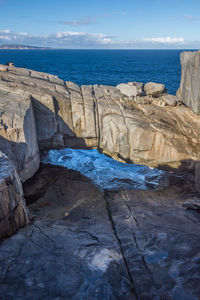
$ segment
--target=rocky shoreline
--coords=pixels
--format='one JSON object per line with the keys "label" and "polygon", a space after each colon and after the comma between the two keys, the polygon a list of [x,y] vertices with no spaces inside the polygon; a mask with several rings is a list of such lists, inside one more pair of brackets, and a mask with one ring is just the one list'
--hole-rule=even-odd
{"label": "rocky shoreline", "polygon": [[[185,52],[181,54],[182,73],[181,84],[176,96],[169,95],[163,84],[149,83],[145,84],[133,82],[116,86],[79,86],[71,82],[65,82],[56,76],[30,70],[0,65],[0,152],[0,236],[3,240],[0,244],[0,299],[161,299],[199,299],[199,250],[200,199],[198,194],[200,190],[199,177],[200,146],[199,137],[200,127],[199,104],[200,90],[199,85],[200,51],[196,52]],[[120,161],[136,163],[167,170],[166,181],[156,190],[143,191],[139,190],[100,191],[87,179],[79,173],[60,167],[40,164],[40,155],[44,150],[55,149],[68,148],[97,149]],[[26,226],[29,221],[29,225],[15,233],[17,229]]]}
{"label": "rocky shoreline", "polygon": [[56,149],[68,147],[83,148],[96,148],[115,158],[130,162],[147,165],[154,167],[165,165],[177,167],[185,160],[199,161],[199,140],[200,118],[182,103],[182,98],[167,94],[163,84],[148,83],[144,85],[140,83],[121,84],[116,87],[108,86],[79,86],[71,82],[66,82],[53,75],[12,67],[0,66],[1,129],[0,134],[1,149],[8,157],[18,172],[22,181],[28,180],[37,170],[40,162],[40,151],[47,149]]}

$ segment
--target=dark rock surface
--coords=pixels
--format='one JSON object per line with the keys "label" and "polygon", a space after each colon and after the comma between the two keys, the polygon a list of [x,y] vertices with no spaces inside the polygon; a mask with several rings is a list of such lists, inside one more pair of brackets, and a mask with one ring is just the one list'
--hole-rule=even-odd
{"label": "dark rock surface", "polygon": [[199,286],[200,278],[199,262],[200,258],[199,252],[200,244],[199,234],[200,228],[200,212],[184,206],[184,203],[199,203],[200,199],[193,191],[190,178],[182,179],[181,174],[167,178],[165,187],[152,191],[131,190],[101,193],[88,179],[78,173],[61,167],[46,165],[42,165],[37,174],[24,185],[25,196],[29,205],[31,224],[0,244],[0,299],[78,299],[88,300],[121,299],[125,300],[138,299],[200,299],[200,290]]}
{"label": "dark rock surface", "polygon": [[[26,192],[36,191],[37,199],[37,186],[42,187],[44,195],[39,198],[37,202],[29,206],[32,217],[32,224],[25,228],[9,239],[3,241],[0,246],[0,262],[1,268],[0,291],[0,299],[78,299],[136,299],[130,277],[127,270],[126,265],[120,250],[120,245],[115,235],[107,209],[104,197],[95,186],[77,172],[67,170],[61,167],[45,166],[30,183],[30,189],[25,187]],[[48,184],[50,179],[53,184]]]}

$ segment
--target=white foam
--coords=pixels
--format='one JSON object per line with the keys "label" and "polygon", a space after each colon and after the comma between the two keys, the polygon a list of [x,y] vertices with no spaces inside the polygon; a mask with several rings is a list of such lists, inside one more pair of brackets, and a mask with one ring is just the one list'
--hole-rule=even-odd
{"label": "white foam", "polygon": [[128,164],[119,162],[103,154],[101,154],[96,150],[83,150],[66,148],[61,150],[51,150],[43,157],[42,162],[51,164],[63,166],[69,169],[75,170],[79,172],[92,180],[98,186],[103,189],[107,189],[111,190],[115,189],[124,188],[148,189],[150,185],[154,188],[158,186],[160,179],[164,172],[159,170],[155,168],[151,168],[144,166],[133,164]]}

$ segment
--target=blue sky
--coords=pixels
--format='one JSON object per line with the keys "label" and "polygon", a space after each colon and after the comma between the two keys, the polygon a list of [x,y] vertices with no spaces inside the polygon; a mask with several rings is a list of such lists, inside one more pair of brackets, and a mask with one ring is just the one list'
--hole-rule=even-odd
{"label": "blue sky", "polygon": [[0,0],[0,44],[14,43],[65,48],[155,48],[163,48],[200,49],[200,0],[125,0],[121,1],[117,0],[54,0]]}

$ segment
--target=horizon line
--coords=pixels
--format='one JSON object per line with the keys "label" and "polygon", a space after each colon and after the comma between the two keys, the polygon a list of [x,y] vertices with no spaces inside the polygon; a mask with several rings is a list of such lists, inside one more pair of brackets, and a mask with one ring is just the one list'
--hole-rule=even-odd
{"label": "horizon line", "polygon": [[[34,50],[117,50],[115,51],[124,50],[159,50],[177,50],[194,51],[200,51],[200,49],[194,48],[56,48],[44,46],[27,46],[30,47],[38,47],[38,49],[37,48],[33,49],[11,49],[5,49],[0,46],[0,50]],[[15,45],[18,46],[23,46],[21,45]],[[44,49],[39,49],[41,48],[46,48]]]}

